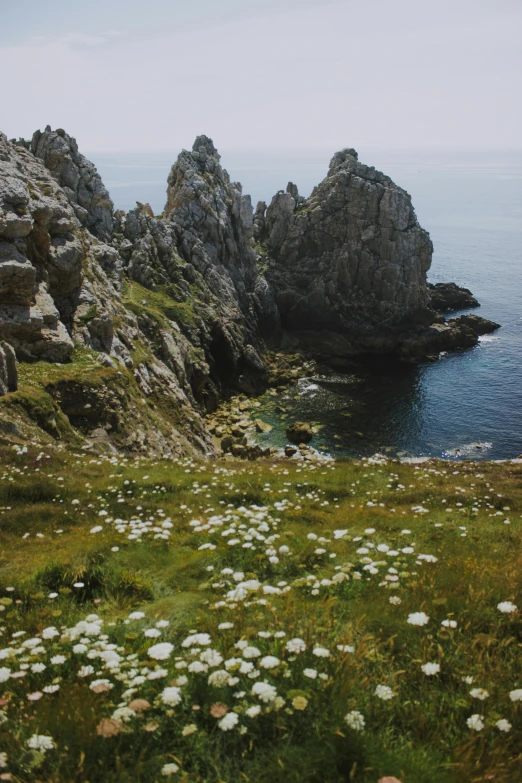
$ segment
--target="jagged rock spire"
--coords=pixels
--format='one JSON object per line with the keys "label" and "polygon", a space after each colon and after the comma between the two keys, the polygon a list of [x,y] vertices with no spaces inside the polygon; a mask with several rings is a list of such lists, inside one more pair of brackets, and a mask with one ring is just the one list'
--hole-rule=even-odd
{"label": "jagged rock spire", "polygon": [[114,205],[94,165],[79,152],[77,142],[62,129],[52,130],[48,125],[44,132],[36,131],[33,136],[30,147],[33,154],[43,162],[54,178],[63,189],[79,221],[95,236],[103,241],[109,241],[112,235],[113,229]]}

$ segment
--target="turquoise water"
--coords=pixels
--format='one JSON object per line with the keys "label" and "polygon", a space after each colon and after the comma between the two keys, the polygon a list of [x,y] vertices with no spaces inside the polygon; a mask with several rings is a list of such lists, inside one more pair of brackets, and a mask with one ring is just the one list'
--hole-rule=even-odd
{"label": "turquoise water", "polygon": [[[430,232],[435,248],[430,281],[453,281],[470,288],[483,306],[476,312],[502,324],[502,330],[484,338],[474,349],[445,356],[439,362],[410,367],[378,359],[348,375],[304,380],[286,399],[273,400],[263,407],[263,416],[275,426],[267,442],[284,445],[284,421],[299,418],[311,420],[322,426],[313,443],[337,455],[366,455],[385,450],[391,454],[442,456],[459,447],[465,457],[510,458],[522,454],[522,151],[407,151],[359,150],[359,159],[382,170],[411,193],[420,223]],[[244,192],[267,201],[291,179],[305,196],[326,173],[330,152],[277,153],[253,152],[224,152],[221,159],[234,181],[242,181]],[[165,204],[166,178],[177,152],[114,154],[91,154],[118,208],[131,209],[137,200],[149,203],[158,214]],[[275,403],[286,408],[286,416],[274,411]]]}

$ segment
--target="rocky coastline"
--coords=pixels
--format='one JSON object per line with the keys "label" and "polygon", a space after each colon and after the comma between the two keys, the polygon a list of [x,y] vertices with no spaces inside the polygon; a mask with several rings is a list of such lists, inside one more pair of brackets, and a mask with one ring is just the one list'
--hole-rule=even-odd
{"label": "rocky coastline", "polygon": [[86,450],[164,455],[234,453],[248,459],[267,455],[244,440],[240,420],[219,421],[218,406],[232,395],[244,395],[244,401],[273,387],[295,382],[313,360],[339,369],[365,353],[391,355],[408,362],[434,359],[442,352],[468,348],[499,325],[472,314],[446,320],[441,313],[478,306],[471,293],[452,284],[427,284],[433,249],[428,233],[419,225],[408,193],[379,171],[360,163],[353,148],[334,154],[326,177],[306,200],[291,182],[267,204],[260,202],[255,209],[239,183],[231,182],[211,139],[198,136],[191,151],[182,151],[169,174],[165,211],[158,217],[146,203],[126,213],[116,209],[96,169],[79,151],[75,140],[62,130],[48,127],[30,140],[9,140],[0,133],[0,435],[20,440],[57,439]]}

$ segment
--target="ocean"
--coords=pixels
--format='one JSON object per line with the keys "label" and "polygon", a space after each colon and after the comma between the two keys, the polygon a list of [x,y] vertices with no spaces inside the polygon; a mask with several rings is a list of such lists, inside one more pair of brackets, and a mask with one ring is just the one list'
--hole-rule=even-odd
{"label": "ocean", "polygon": [[[499,331],[483,337],[474,349],[448,354],[436,362],[410,366],[378,358],[346,375],[306,379],[278,398],[268,396],[262,400],[261,416],[273,425],[273,432],[259,437],[274,446],[285,445],[285,424],[293,419],[313,420],[318,430],[312,445],[336,456],[368,456],[377,452],[402,456],[453,456],[458,448],[463,457],[502,459],[516,457],[522,453],[522,150],[383,150],[358,148],[360,160],[383,171],[411,194],[420,224],[429,231],[435,247],[429,281],[452,281],[470,288],[482,305],[476,312],[503,325]],[[311,152],[222,152],[222,162],[234,181],[240,181],[255,205],[258,199],[269,202],[273,194],[292,180],[306,197],[326,173],[332,152],[318,150]],[[150,153],[91,153],[88,157],[95,162],[117,208],[129,210],[138,201],[149,202],[157,215],[162,211],[166,198],[166,179],[178,151]],[[283,415],[275,411],[276,404],[285,408]]]}

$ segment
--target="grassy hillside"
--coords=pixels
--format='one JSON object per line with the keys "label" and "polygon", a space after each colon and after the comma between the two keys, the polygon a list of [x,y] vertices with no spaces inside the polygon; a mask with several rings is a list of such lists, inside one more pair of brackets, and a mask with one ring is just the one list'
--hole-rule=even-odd
{"label": "grassy hillside", "polygon": [[343,462],[318,465],[291,462],[177,462],[73,455],[63,450],[32,448],[1,450],[0,513],[0,780],[81,783],[167,780],[186,783],[300,783],[377,782],[381,776],[394,776],[404,783],[448,783],[456,781],[519,782],[522,765],[522,549],[521,544],[522,464],[432,462],[420,465]]}

